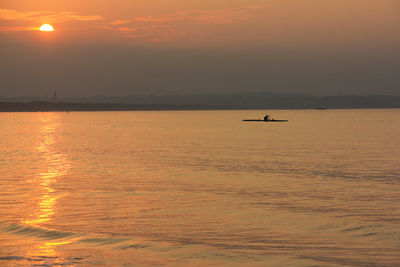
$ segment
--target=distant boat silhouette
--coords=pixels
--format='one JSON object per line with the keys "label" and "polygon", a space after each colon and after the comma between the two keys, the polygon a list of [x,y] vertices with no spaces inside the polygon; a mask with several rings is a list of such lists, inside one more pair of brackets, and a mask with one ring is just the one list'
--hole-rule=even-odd
{"label": "distant boat silhouette", "polygon": [[276,120],[272,118],[271,117],[270,115],[266,114],[264,117],[264,119],[246,119],[242,121],[251,122],[288,122],[288,120]]}
{"label": "distant boat silhouette", "polygon": [[273,119],[269,120],[255,119],[245,119],[242,121],[249,122],[288,122],[288,120],[277,120]]}

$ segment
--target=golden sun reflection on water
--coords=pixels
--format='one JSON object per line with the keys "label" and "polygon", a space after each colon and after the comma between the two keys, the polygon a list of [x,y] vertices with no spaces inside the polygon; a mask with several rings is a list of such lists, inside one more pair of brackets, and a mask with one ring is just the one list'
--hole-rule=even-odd
{"label": "golden sun reflection on water", "polygon": [[[40,113],[40,116],[39,120],[40,124],[38,132],[40,141],[37,147],[38,154],[40,165],[40,171],[36,177],[27,181],[33,186],[40,193],[39,196],[36,200],[37,202],[36,207],[32,212],[30,217],[22,222],[33,227],[47,228],[43,224],[52,220],[56,213],[56,207],[57,201],[60,197],[57,191],[54,187],[57,183],[59,179],[63,177],[68,171],[70,167],[68,160],[55,148],[58,133],[57,130],[60,125],[60,115],[56,113]],[[52,257],[56,254],[53,248],[58,245],[68,243],[66,242],[45,242],[37,245],[33,250],[37,253],[50,257]]]}

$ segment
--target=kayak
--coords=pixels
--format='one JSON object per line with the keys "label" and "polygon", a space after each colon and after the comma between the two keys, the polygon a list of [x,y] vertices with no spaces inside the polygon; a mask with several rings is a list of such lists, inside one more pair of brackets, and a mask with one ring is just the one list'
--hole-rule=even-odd
{"label": "kayak", "polygon": [[257,119],[259,120],[251,119],[246,119],[242,121],[251,122],[288,122],[288,120],[274,120],[276,119],[269,120],[265,120]]}

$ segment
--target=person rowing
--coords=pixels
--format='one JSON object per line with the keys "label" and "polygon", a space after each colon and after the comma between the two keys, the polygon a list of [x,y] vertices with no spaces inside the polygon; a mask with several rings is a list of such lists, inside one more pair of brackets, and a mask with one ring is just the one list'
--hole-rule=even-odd
{"label": "person rowing", "polygon": [[242,121],[253,122],[288,122],[288,120],[279,120],[273,119],[270,115],[266,114],[263,118],[264,119],[258,118],[260,119],[245,119]]}

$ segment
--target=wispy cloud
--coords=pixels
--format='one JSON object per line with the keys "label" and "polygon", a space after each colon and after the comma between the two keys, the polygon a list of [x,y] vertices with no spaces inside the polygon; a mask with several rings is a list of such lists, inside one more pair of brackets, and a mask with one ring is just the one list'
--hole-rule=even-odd
{"label": "wispy cloud", "polygon": [[142,16],[136,17],[130,20],[117,20],[109,23],[114,26],[125,26],[117,28],[125,37],[143,39],[147,39],[156,42],[161,42],[171,40],[186,33],[189,25],[197,24],[198,25],[212,24],[217,25],[225,25],[236,24],[249,19],[254,15],[254,10],[270,7],[270,5],[254,5],[237,8],[231,8],[208,10],[185,10],[172,13],[169,13],[158,16]]}
{"label": "wispy cloud", "polygon": [[61,23],[69,21],[85,22],[92,21],[97,21],[104,20],[103,16],[95,15],[83,15],[72,12],[63,11],[61,12],[40,12],[34,11],[24,12],[11,9],[0,9],[0,21],[6,22],[11,26],[5,27],[1,27],[0,31],[24,31],[35,30],[38,28],[30,27],[20,27],[20,25],[16,26],[15,23],[21,24],[22,23],[30,24],[33,23]]}
{"label": "wispy cloud", "polygon": [[215,24],[234,24],[251,18],[250,10],[259,9],[270,7],[270,5],[253,5],[251,6],[246,6],[238,8],[231,8],[208,10],[189,10],[179,11],[174,13],[170,13],[158,16],[137,17],[133,19],[134,21],[141,22],[162,23],[176,21],[181,21],[185,20],[194,22],[198,23]]}
{"label": "wispy cloud", "polygon": [[149,40],[153,42],[161,42],[170,40],[174,38],[179,35],[183,35],[183,32],[178,31],[172,27],[168,25],[152,25],[148,26],[125,27],[118,28],[123,33],[125,37],[132,38],[138,38],[146,40]]}
{"label": "wispy cloud", "polygon": [[268,8],[272,7],[272,4],[262,4],[258,5],[248,5],[243,7],[243,9],[259,9]]}
{"label": "wispy cloud", "polygon": [[233,24],[245,20],[249,18],[248,14],[246,14],[239,10],[228,10],[190,10],[177,12],[156,17],[149,16],[145,17],[137,17],[133,19],[136,21],[141,22],[162,23],[174,21],[179,21],[186,20],[199,23],[220,24]]}
{"label": "wispy cloud", "polygon": [[127,24],[132,21],[130,20],[115,20],[117,21],[110,22],[110,24],[115,26],[118,25],[122,25]]}
{"label": "wispy cloud", "polygon": [[39,27],[25,27],[11,26],[9,27],[5,26],[1,26],[0,28],[0,32],[9,32],[26,31],[35,31],[39,29]]}
{"label": "wispy cloud", "polygon": [[116,18],[111,21],[107,21],[100,15],[84,15],[79,13],[66,11],[55,12],[29,11],[20,11],[12,9],[0,9],[0,23],[2,23],[0,30],[4,32],[21,31],[36,31],[41,23],[60,24],[67,22],[75,22],[67,27],[75,24],[81,22],[93,22],[89,28],[98,28],[120,32],[123,37],[141,39],[153,42],[162,42],[174,39],[185,34],[197,38],[195,35],[204,34],[209,26],[204,25],[226,25],[237,24],[250,19],[257,14],[256,11],[270,7],[270,5],[249,5],[244,7],[215,9],[185,10],[164,14],[157,16],[139,16],[129,19],[122,19]]}

